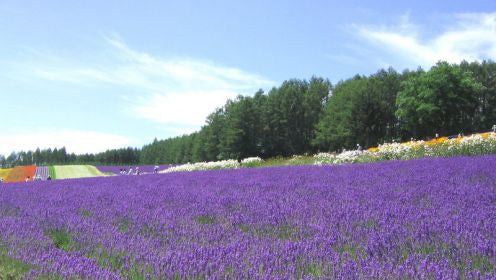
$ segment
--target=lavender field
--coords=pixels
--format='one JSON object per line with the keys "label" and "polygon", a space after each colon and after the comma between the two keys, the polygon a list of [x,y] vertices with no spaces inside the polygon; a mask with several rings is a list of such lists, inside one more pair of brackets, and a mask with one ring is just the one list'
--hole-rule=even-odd
{"label": "lavender field", "polygon": [[263,279],[326,278],[349,279],[454,279],[465,278],[494,279],[496,260],[496,156],[441,158],[335,166],[301,166],[176,173],[144,176],[122,176],[7,185],[0,187],[0,254],[13,262],[25,278],[130,279]]}

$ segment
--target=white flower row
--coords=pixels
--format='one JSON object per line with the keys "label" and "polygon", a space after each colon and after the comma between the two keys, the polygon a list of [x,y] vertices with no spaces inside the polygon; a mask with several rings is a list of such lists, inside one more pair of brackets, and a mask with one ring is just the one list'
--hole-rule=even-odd
{"label": "white flower row", "polygon": [[172,167],[169,168],[162,171],[161,173],[166,173],[184,171],[208,170],[217,169],[230,169],[239,168],[240,164],[235,160],[221,160],[223,161],[207,162],[188,163]]}
{"label": "white flower row", "polygon": [[326,164],[334,164],[351,163],[358,162],[360,158],[367,154],[371,153],[367,151],[357,150],[351,150],[349,151],[343,151],[342,153],[335,155],[337,154],[325,153],[320,153],[314,156],[315,158],[315,164],[319,165]]}
{"label": "white flower row", "polygon": [[483,134],[476,134],[465,137],[444,140],[436,143],[435,141],[412,141],[405,143],[386,143],[378,146],[371,151],[363,150],[345,151],[339,154],[321,153],[315,155],[315,164],[319,165],[326,164],[336,164],[362,162],[366,162],[391,159],[409,159],[426,156],[446,156],[462,154],[483,154],[496,152],[496,133],[491,133]]}
{"label": "white flower row", "polygon": [[[496,133],[489,133],[485,134],[475,134],[470,136],[452,139],[437,139],[430,141],[412,141],[404,143],[385,143],[369,150],[346,150],[339,154],[325,153],[319,153],[314,156],[314,161],[315,165],[352,163],[394,159],[409,159],[428,156],[448,156],[460,154],[475,154],[496,153]],[[227,160],[211,162],[207,162],[189,163],[169,168],[160,173],[166,173],[182,171],[209,170],[216,169],[232,169],[239,168],[244,165],[249,166],[264,161],[259,157],[250,157],[242,160],[240,164],[237,160]],[[288,162],[293,162],[302,158],[302,156],[294,156]]]}
{"label": "white flower row", "polygon": [[259,157],[251,157],[242,159],[241,164],[235,160],[226,160],[211,162],[206,162],[188,163],[172,167],[160,172],[162,173],[166,173],[184,171],[209,170],[218,169],[233,169],[241,167],[243,164],[247,164],[260,162],[264,161]]}
{"label": "white flower row", "polygon": [[241,161],[241,164],[246,164],[253,163],[262,162],[263,160],[259,157],[248,157],[250,158],[246,158]]}

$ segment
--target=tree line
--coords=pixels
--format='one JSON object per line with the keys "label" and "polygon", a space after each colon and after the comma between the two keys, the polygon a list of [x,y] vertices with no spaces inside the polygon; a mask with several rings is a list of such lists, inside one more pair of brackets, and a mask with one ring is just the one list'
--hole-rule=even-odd
{"label": "tree line", "polygon": [[[420,68],[414,71],[406,70],[400,73],[392,68],[380,70],[369,76],[358,75],[333,85],[328,79],[313,77],[309,80],[293,79],[285,81],[279,86],[271,89],[266,93],[261,89],[252,96],[238,96],[210,114],[199,131],[186,135],[154,141],[138,150],[130,148],[113,150],[94,155],[67,155],[66,163],[136,164],[180,163],[229,159],[240,159],[252,156],[265,158],[315,153],[321,151],[331,152],[360,147],[366,148],[386,142],[431,138],[436,134],[447,136],[462,133],[466,134],[488,130],[496,123],[496,63],[491,61],[457,63],[439,62],[427,71]],[[58,162],[56,156],[46,161]]]}
{"label": "tree line", "polygon": [[204,126],[197,133],[156,141],[143,147],[141,151],[141,163],[179,163],[228,159],[240,159],[252,156],[259,156],[263,158],[349,149],[354,149],[358,146],[365,148],[387,142],[431,138],[436,134],[447,136],[462,133],[466,134],[490,129],[496,122],[496,64],[491,61],[478,62],[454,64],[440,62],[427,71],[420,68],[414,71],[405,70],[401,74],[392,68],[380,70],[369,76],[358,75],[333,85],[326,79],[314,77],[308,81],[294,79],[283,82],[279,87],[274,87],[266,94],[260,90],[252,96],[239,96],[234,100],[229,100],[225,105],[209,115]]}
{"label": "tree line", "polygon": [[27,151],[13,152],[7,157],[0,155],[0,167],[8,167],[34,165],[42,166],[45,165],[58,165],[81,164],[106,165],[121,165],[140,164],[140,150],[136,148],[125,148],[108,150],[104,152],[95,154],[85,154],[77,155],[73,153],[67,153],[66,149],[64,146],[63,148],[45,149],[40,150],[39,148],[34,151]]}

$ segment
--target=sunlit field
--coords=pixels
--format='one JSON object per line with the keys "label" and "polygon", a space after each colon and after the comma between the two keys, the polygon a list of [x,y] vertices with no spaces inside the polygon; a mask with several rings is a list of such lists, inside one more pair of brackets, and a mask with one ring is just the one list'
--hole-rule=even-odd
{"label": "sunlit field", "polygon": [[374,278],[489,279],[495,276],[496,252],[496,156],[436,158],[336,166],[298,166],[187,172],[138,176],[122,176],[12,184],[5,184],[0,189],[0,277],[102,279],[204,279],[208,278],[251,279],[327,278],[366,279]]}

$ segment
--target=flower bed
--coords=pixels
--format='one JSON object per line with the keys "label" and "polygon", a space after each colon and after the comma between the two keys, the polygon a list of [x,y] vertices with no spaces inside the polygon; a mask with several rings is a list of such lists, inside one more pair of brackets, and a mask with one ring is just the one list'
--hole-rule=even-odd
{"label": "flower bed", "polygon": [[317,154],[315,164],[338,164],[345,163],[368,162],[387,160],[403,160],[427,157],[447,157],[461,155],[475,155],[496,154],[496,133],[492,132],[487,132],[464,137],[460,136],[456,138],[449,139],[445,137],[436,138],[428,141],[411,141],[400,143],[386,143],[377,147],[372,147],[367,150],[363,150],[346,151],[340,154],[322,153]]}
{"label": "flower bed", "polygon": [[5,180],[7,182],[24,182],[28,176],[30,181],[33,180],[36,170],[36,166],[32,165],[30,166],[18,166],[12,169],[12,170],[9,174]]}
{"label": "flower bed", "polygon": [[2,180],[6,180],[6,179],[11,171],[12,171],[12,168],[6,168],[4,169],[0,169],[0,179]]}

